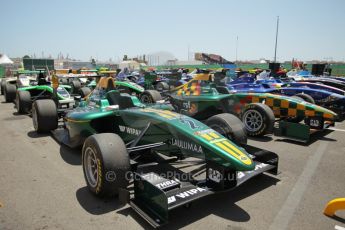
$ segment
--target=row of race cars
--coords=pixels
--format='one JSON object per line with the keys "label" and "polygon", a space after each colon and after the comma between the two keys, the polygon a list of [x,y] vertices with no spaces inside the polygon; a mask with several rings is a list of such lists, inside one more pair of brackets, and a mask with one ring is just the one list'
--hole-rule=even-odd
{"label": "row of race cars", "polygon": [[[146,81],[140,87],[131,76],[121,81],[115,80],[113,71],[103,70],[98,71],[88,70],[79,74],[53,73],[50,77],[41,72],[29,71],[19,72],[17,77],[1,79],[1,92],[5,97],[6,102],[14,102],[18,113],[31,114],[34,128],[39,133],[51,132],[58,142],[73,148],[82,148],[82,165],[86,183],[90,191],[97,196],[111,196],[118,195],[122,202],[129,203],[132,208],[154,227],[162,226],[168,222],[170,210],[183,206],[187,206],[194,200],[213,194],[233,189],[253,177],[263,173],[278,174],[279,155],[247,144],[247,135],[257,137],[273,134],[297,140],[308,141],[311,130],[321,130],[334,125],[339,118],[338,107],[325,108],[303,98],[308,93],[299,93],[294,97],[284,96],[282,91],[262,92],[253,93],[251,88],[247,91],[236,88],[238,84],[262,84],[256,81],[245,83],[249,76],[227,81],[225,71],[212,73],[205,71],[193,74],[190,80],[178,79],[169,84],[169,74],[155,77],[155,84]],[[194,167],[189,171],[177,166],[191,161]],[[158,92],[152,86],[162,82]],[[134,188],[127,188],[131,182]]]}

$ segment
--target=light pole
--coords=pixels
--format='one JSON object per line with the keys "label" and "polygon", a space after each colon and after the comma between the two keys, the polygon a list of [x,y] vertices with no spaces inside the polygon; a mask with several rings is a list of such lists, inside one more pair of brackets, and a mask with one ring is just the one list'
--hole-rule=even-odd
{"label": "light pole", "polygon": [[238,52],[238,35],[236,38],[236,62],[237,64]]}
{"label": "light pole", "polygon": [[274,63],[276,63],[276,59],[277,47],[278,34],[279,24],[279,16],[277,16],[277,22],[276,29],[276,33],[275,48],[274,59]]}

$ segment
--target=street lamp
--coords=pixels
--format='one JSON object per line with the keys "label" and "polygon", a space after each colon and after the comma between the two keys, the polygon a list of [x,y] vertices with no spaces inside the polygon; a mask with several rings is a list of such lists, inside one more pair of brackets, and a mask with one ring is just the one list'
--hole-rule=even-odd
{"label": "street lamp", "polygon": [[276,59],[277,47],[278,34],[279,24],[279,16],[277,16],[277,20],[276,33],[275,47],[274,62],[275,63],[276,63]]}

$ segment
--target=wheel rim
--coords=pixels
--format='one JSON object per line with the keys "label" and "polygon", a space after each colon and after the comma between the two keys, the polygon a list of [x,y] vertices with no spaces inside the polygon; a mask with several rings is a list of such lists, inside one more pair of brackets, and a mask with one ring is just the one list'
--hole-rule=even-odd
{"label": "wheel rim", "polygon": [[243,123],[244,123],[247,130],[251,132],[255,132],[260,130],[263,124],[263,117],[258,111],[254,110],[248,110],[244,113],[243,118]]}
{"label": "wheel rim", "polygon": [[141,101],[144,103],[152,103],[152,102],[151,98],[147,95],[142,95],[141,97]]}
{"label": "wheel rim", "polygon": [[35,107],[33,107],[32,110],[32,122],[34,126],[34,128],[37,132],[38,128],[38,123],[37,112]]}
{"label": "wheel rim", "polygon": [[90,147],[87,147],[85,151],[84,164],[84,166],[86,177],[90,186],[94,187],[98,184],[98,180],[99,174],[98,176],[99,171],[96,154],[94,150]]}

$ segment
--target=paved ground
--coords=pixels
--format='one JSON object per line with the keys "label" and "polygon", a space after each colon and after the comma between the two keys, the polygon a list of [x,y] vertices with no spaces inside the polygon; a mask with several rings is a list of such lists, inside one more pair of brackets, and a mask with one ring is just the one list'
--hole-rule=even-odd
{"label": "paved ground", "polygon": [[[345,197],[345,131],[345,122],[336,126],[338,130],[327,134],[307,146],[270,138],[262,140],[249,140],[250,144],[276,152],[280,157],[280,168],[281,174],[275,177],[261,176],[252,180],[235,190],[195,202],[190,209],[181,208],[171,214],[169,229],[230,229],[237,230],[254,229],[258,230],[275,229],[340,229],[345,226],[345,211],[338,212],[339,217],[334,219],[324,216],[322,212],[325,205],[332,198]],[[151,228],[127,206],[122,207],[116,199],[104,200],[96,198],[90,194],[85,186],[81,165],[81,156],[79,152],[60,145],[50,136],[38,136],[33,132],[31,118],[24,115],[16,115],[12,104],[0,103],[0,229],[128,229],[146,229]],[[0,102],[4,101],[1,95]]]}

